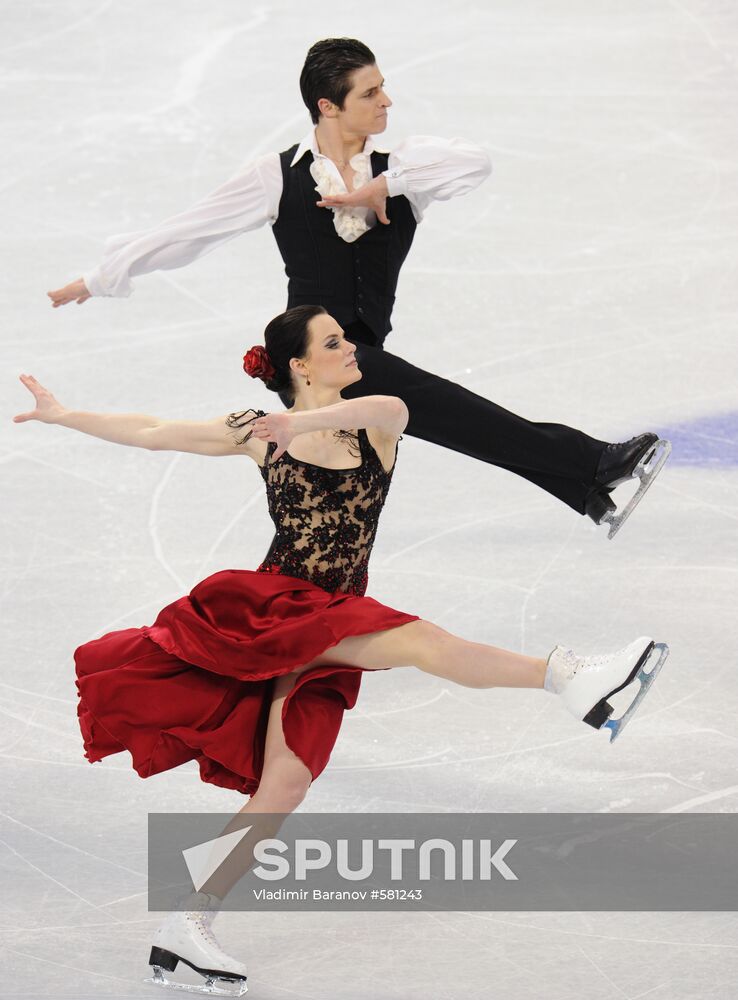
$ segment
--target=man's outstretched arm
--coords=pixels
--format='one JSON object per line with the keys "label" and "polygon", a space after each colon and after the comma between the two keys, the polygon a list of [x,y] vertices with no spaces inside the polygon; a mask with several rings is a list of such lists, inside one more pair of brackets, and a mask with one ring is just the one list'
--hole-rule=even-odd
{"label": "man's outstretched arm", "polygon": [[278,153],[269,153],[249,164],[210,194],[185,211],[168,218],[149,230],[113,236],[106,241],[100,263],[77,280],[62,288],[47,293],[55,307],[74,301],[84,301],[91,296],[128,297],[133,290],[132,277],[158,270],[180,268],[208,253],[242,233],[275,221],[282,191],[281,167]]}
{"label": "man's outstretched arm", "polygon": [[492,167],[489,155],[483,148],[467,140],[459,138],[444,139],[432,136],[417,135],[409,137],[389,154],[388,169],[384,173],[389,197],[405,195],[411,203],[416,220],[420,222],[426,207],[433,201],[442,201],[471,192],[490,175]]}

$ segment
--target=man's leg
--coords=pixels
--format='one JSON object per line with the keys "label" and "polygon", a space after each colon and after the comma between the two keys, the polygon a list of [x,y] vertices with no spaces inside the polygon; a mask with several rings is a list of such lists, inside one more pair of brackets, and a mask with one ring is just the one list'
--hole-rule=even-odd
{"label": "man's leg", "polygon": [[406,433],[513,472],[541,487],[581,514],[585,513],[585,498],[593,486],[595,474],[605,443],[567,426],[559,424],[531,422],[450,381],[423,370],[388,352],[352,338],[350,326],[346,330],[347,338],[357,343],[357,360],[362,373],[362,379],[341,391],[346,399],[375,394],[396,395],[403,399],[411,413]]}

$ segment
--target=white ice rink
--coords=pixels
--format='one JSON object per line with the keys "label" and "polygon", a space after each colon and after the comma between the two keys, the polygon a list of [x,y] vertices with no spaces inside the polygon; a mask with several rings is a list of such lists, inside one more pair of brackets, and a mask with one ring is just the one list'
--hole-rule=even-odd
{"label": "white ice rink", "polygon": [[[671,437],[675,450],[660,479],[616,540],[519,477],[405,436],[370,567],[369,595],[472,639],[545,655],[557,641],[595,652],[648,632],[671,644],[671,658],[627,733],[614,746],[573,720],[544,692],[463,689],[408,668],[364,676],[359,704],[347,714],[331,762],[302,805],[303,811],[734,812],[738,808],[736,626],[738,443],[736,308],[738,9],[722,0],[479,0],[346,3],[28,0],[3,6],[0,211],[3,270],[2,404],[3,654],[1,717],[2,997],[136,998],[165,995],[147,985],[149,937],[161,918],[146,908],[146,820],[148,811],[236,812],[244,797],[200,782],[195,763],[143,781],[123,753],[93,767],[82,757],[72,657],[75,646],[113,629],[149,624],[159,609],[220,568],[257,566],[273,535],[255,464],[121,448],[60,428],[10,422],[31,401],[16,375],[29,371],[72,407],[199,419],[279,401],[241,371],[240,359],[285,302],[286,278],[269,229],[245,235],[185,269],[136,279],[134,296],[53,310],[46,295],[97,263],[105,237],[150,226],[208,193],[259,152],[286,149],[310,127],[296,84],[306,49],[321,36],[358,36],[375,51],[392,100],[388,144],[414,133],[469,137],[490,150],[494,174],[476,193],[429,208],[401,277],[388,349],[533,419],[561,421],[612,441],[652,428]],[[215,927],[225,949],[250,965],[249,996],[266,1000],[605,1000],[727,1000],[738,996],[738,920],[735,913],[281,913],[223,913]]]}

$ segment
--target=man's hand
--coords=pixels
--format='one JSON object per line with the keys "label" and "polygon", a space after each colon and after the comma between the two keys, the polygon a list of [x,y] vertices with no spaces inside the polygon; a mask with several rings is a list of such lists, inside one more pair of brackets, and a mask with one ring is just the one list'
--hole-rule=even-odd
{"label": "man's hand", "polygon": [[53,309],[75,300],[79,304],[83,303],[92,296],[81,278],[57,290],[46,292],[52,302]]}
{"label": "man's hand", "polygon": [[324,207],[329,208],[347,206],[360,206],[372,209],[381,223],[389,225],[390,221],[386,214],[386,199],[388,195],[386,180],[383,175],[379,175],[367,184],[351,193],[325,196],[322,200],[317,202],[318,207]]}
{"label": "man's hand", "polygon": [[253,422],[253,437],[266,441],[277,441],[277,446],[272,459],[277,460],[286,450],[292,440],[296,435],[293,429],[293,419],[289,413],[269,413]]}

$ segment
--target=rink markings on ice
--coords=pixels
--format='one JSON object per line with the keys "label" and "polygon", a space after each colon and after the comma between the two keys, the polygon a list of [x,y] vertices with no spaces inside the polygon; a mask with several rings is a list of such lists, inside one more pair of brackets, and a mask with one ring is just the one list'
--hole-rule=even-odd
{"label": "rink markings on ice", "polygon": [[43,698],[44,700],[58,702],[67,705],[75,705],[77,700],[62,698],[47,694],[43,694],[25,689],[0,681],[0,687],[19,694],[24,694],[34,698]]}
{"label": "rink markings on ice", "polygon": [[105,0],[73,21],[69,21],[61,27],[56,27],[47,33],[36,33],[26,40],[18,42],[0,49],[0,53],[4,55],[28,47],[36,47],[48,41],[53,43],[54,48],[58,48],[58,44],[60,36],[71,33],[76,35],[80,26],[92,20],[97,19],[113,5],[116,0]]}
{"label": "rink markings on ice", "polygon": [[633,937],[618,935],[599,934],[595,932],[582,930],[570,930],[554,924],[543,926],[504,919],[479,911],[457,911],[458,915],[495,923],[515,928],[537,931],[548,937],[554,933],[574,937],[584,937],[614,942],[619,944],[627,942],[641,945],[662,945],[671,946],[682,949],[686,947],[702,947],[737,950],[738,944],[707,942],[709,941],[649,939],[641,936]]}
{"label": "rink markings on ice", "polygon": [[672,443],[673,450],[669,462],[673,465],[728,467],[738,466],[738,411],[706,415],[666,427],[662,427],[659,431],[660,436],[668,438]]}
{"label": "rink markings on ice", "polygon": [[[110,483],[85,474],[77,471],[69,466],[59,465],[26,452],[16,452],[6,457],[9,458],[18,458],[50,469],[54,471],[70,477],[75,478],[101,488],[106,489],[110,489]],[[58,444],[55,443],[57,454],[59,450]]]}
{"label": "rink markings on ice", "polygon": [[[446,933],[451,933],[465,940],[467,936],[465,931],[456,926],[456,922],[451,915],[446,919],[437,912],[429,911],[419,911],[418,916],[422,916],[441,926]],[[539,978],[535,972],[511,958],[509,954],[497,954],[496,959],[497,964],[501,960],[512,967],[518,973],[537,982]],[[509,984],[499,980],[499,963],[495,968],[497,990],[503,988],[510,989]]]}
{"label": "rink markings on ice", "polygon": [[[85,641],[89,641],[112,630],[117,625],[134,614],[151,609],[158,611],[161,606],[160,602],[154,600],[137,606],[118,616],[114,619],[103,625],[93,633],[89,635]],[[15,747],[25,736],[30,725],[39,726],[34,720],[37,713],[42,709],[40,703],[33,708],[29,718],[22,719],[26,724],[19,736],[8,745],[0,748],[0,756]],[[43,697],[50,689],[56,680],[59,673],[56,669],[52,674],[51,679],[39,697]],[[89,766],[88,763],[82,766]]]}
{"label": "rink markings on ice", "polygon": [[[58,768],[77,768],[89,770],[91,763],[85,759],[72,761],[46,759],[44,758],[28,757],[4,753],[0,753],[0,759],[17,761],[25,763],[43,764]],[[172,770],[169,780],[183,778],[201,784],[199,773],[195,766],[188,769],[185,764],[181,768]],[[132,772],[130,766],[112,764],[105,761],[105,773],[116,772],[130,776]]]}
{"label": "rink markings on ice", "polygon": [[251,507],[263,500],[264,492],[263,488],[260,484],[243,503],[219,533],[202,559],[192,576],[192,583],[188,590],[192,589],[201,579],[210,560],[230,533]]}
{"label": "rink markings on ice", "polygon": [[445,750],[427,757],[414,760],[372,764],[361,764],[338,766],[332,766],[331,771],[350,771],[379,770],[404,767],[428,767],[449,766],[495,760],[517,754],[533,753],[541,750],[564,746],[592,738],[590,732],[542,744],[511,749],[489,754],[467,757],[456,757],[446,760],[438,761],[433,759],[441,754],[457,752],[454,747],[450,747]]}
{"label": "rink markings on ice", "polygon": [[45,840],[50,841],[59,847],[64,848],[133,875],[146,879],[147,875],[146,871],[135,870],[111,860],[92,853],[71,843],[61,840],[46,832],[26,823],[7,813],[0,812],[0,816],[29,832],[34,833]]}
{"label": "rink markings on ice", "polygon": [[36,953],[31,954],[23,952],[11,947],[5,947],[8,952],[31,960],[34,965],[40,963],[64,969],[82,973],[105,979],[125,983],[129,988],[131,985],[130,979],[98,972],[93,969],[74,966],[59,962],[43,957]]}
{"label": "rink markings on ice", "polygon": [[[460,523],[456,523],[435,532],[430,533],[403,548],[395,550],[392,554],[384,557],[376,566],[378,570],[383,570],[398,558],[425,545],[436,541],[453,533],[483,524],[488,524],[530,513],[535,513],[548,509],[548,504],[536,504],[525,507],[521,507],[497,514],[493,514]],[[527,588],[508,582],[507,586],[528,594]],[[476,577],[468,576],[467,579],[488,579],[485,577]]]}
{"label": "rink markings on ice", "polygon": [[168,484],[173,472],[180,461],[183,453],[177,453],[168,464],[154,491],[151,502],[148,523],[149,532],[152,542],[155,558],[181,591],[186,594],[188,590],[184,582],[170,565],[164,555],[162,543],[159,534],[157,522],[159,511],[159,503],[162,495]]}
{"label": "rink markings on ice", "polygon": [[732,520],[738,520],[738,514],[734,513],[735,508],[731,508],[721,505],[710,503],[702,497],[695,496],[673,486],[669,485],[665,482],[660,484],[660,488],[664,491],[672,494],[686,500],[700,508],[716,512]]}
{"label": "rink markings on ice", "polygon": [[729,786],[685,801],[676,805],[664,808],[661,812],[668,813],[677,813],[684,812],[693,807],[707,803],[712,802],[738,794],[738,785],[734,786]]}
{"label": "rink markings on ice", "polygon": [[386,709],[378,711],[365,712],[361,713],[361,717],[368,719],[372,719],[378,716],[384,716],[396,714],[402,712],[413,711],[419,709],[423,709],[437,702],[444,696],[449,696],[448,690],[444,687],[433,697],[428,700],[410,705],[404,704],[397,708]]}
{"label": "rink markings on ice", "polygon": [[[91,908],[99,912],[104,913],[104,909],[86,898],[64,883],[54,877],[39,867],[5,841],[0,838],[0,843],[17,858],[47,881],[57,886]],[[110,918],[111,922],[118,924],[122,922],[112,914],[107,914]]]}

